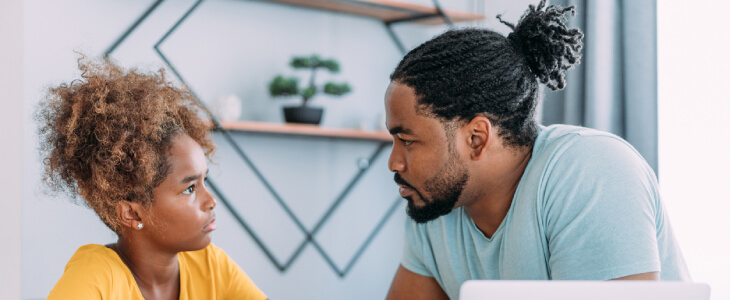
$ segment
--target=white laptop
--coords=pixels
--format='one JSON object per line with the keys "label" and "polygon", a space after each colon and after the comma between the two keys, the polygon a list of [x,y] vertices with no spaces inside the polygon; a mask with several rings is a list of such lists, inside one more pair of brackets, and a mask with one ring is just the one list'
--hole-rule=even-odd
{"label": "white laptop", "polygon": [[596,300],[710,300],[710,289],[709,285],[702,283],[676,282],[666,281],[636,281],[632,280],[610,281],[515,281],[493,280],[471,280],[463,283],[460,289],[459,300],[583,300],[587,299]]}

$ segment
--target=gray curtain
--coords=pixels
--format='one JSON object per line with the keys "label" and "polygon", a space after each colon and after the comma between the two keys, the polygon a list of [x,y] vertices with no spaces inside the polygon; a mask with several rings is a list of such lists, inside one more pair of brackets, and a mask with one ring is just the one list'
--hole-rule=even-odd
{"label": "gray curtain", "polygon": [[584,126],[613,133],[625,139],[637,149],[653,169],[657,173],[657,69],[656,0],[554,0],[549,3],[564,6],[576,5],[576,17],[568,17],[571,26],[581,27],[585,35],[582,60],[580,65],[568,71],[566,76],[567,84],[565,90],[554,92],[546,88],[542,109],[541,122],[546,125],[559,123]]}

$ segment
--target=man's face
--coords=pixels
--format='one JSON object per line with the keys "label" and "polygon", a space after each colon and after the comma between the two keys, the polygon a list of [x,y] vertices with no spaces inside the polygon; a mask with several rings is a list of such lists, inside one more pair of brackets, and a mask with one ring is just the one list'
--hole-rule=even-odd
{"label": "man's face", "polygon": [[395,83],[391,83],[386,93],[385,101],[386,115],[386,126],[394,137],[394,142],[389,162],[389,169],[396,173],[394,179],[399,186],[399,190],[402,197],[408,200],[408,215],[418,223],[424,223],[449,213],[455,206],[469,178],[468,170],[463,162],[459,157],[456,147],[448,137],[442,123],[437,119],[417,113],[416,103],[416,96],[414,90],[406,85]]}

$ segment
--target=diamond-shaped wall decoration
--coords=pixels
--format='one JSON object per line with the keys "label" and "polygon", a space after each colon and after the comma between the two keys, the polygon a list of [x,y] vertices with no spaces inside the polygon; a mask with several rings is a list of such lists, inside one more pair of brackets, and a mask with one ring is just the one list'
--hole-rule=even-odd
{"label": "diamond-shaped wall decoration", "polygon": [[[254,229],[252,225],[243,218],[233,202],[229,201],[222,189],[212,179],[208,179],[209,186],[221,202],[239,224],[253,239],[257,245],[266,255],[274,266],[283,272],[287,270],[296,260],[306,246],[311,244],[339,277],[344,277],[352,268],[358,259],[394,212],[401,202],[400,198],[395,199],[364,239],[363,243],[358,247],[343,267],[338,266],[320,243],[315,238],[322,229],[326,227],[329,219],[346,199],[390,143],[386,142],[380,142],[372,153],[365,158],[360,159],[361,166],[337,196],[312,226],[305,226],[300,217],[296,215],[269,181],[227,130],[221,129],[217,131],[221,138],[227,141],[233,151],[242,161],[248,169],[270,195],[272,201],[276,202],[292,225],[300,231],[302,240],[298,242],[294,241],[293,251],[286,259],[280,260],[281,255],[275,255]],[[187,83],[172,63],[161,49],[161,45],[169,38],[182,23],[199,8],[204,0],[197,0],[165,33],[152,47],[157,54],[178,79],[189,88],[191,92],[202,105],[204,104]],[[159,7],[163,0],[156,0],[105,52],[105,56],[109,56]],[[222,128],[215,117],[211,115],[210,118],[217,128]],[[400,43],[388,25],[388,30],[395,42]]]}

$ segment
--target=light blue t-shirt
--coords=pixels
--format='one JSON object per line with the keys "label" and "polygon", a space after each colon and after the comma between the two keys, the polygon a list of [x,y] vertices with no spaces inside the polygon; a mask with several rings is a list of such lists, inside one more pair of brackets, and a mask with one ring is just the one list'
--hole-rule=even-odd
{"label": "light blue t-shirt", "polygon": [[487,238],[475,225],[463,207],[457,208],[448,214],[425,224],[418,224],[407,217],[406,236],[402,266],[415,273],[435,278],[451,299],[458,299],[459,285],[471,279],[534,280],[606,280],[635,274],[661,271],[661,280],[676,280],[689,281],[690,277],[661,200],[653,171],[633,147],[615,135],[585,128],[563,125],[555,125],[548,127],[540,127],[531,158],[523,174],[506,217],[491,238]]}

